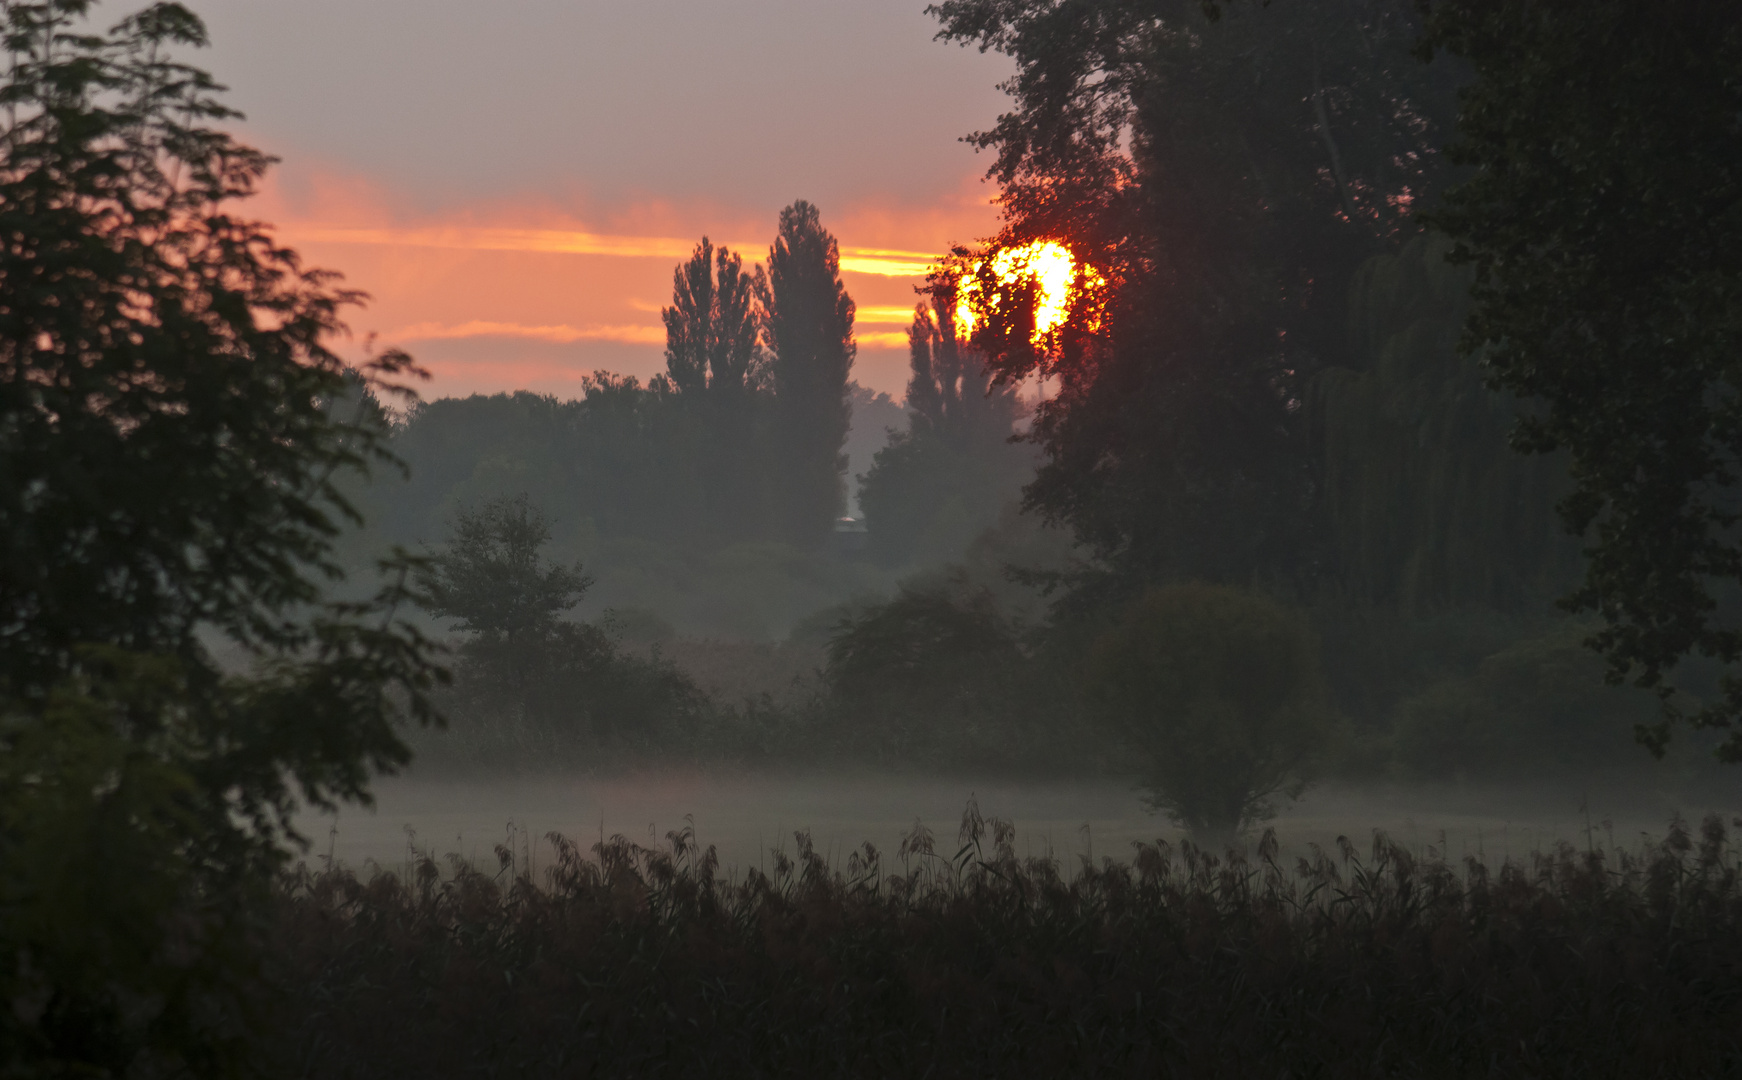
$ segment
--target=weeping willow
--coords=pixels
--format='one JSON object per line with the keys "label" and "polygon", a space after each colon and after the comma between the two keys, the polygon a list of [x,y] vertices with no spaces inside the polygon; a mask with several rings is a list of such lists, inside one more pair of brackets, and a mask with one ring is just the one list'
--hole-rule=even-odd
{"label": "weeping willow", "polygon": [[1469,274],[1445,261],[1447,242],[1422,236],[1395,253],[1373,257],[1358,271],[1350,291],[1351,338],[1361,369],[1330,368],[1316,382],[1313,400],[1316,434],[1322,442],[1324,527],[1333,578],[1349,599],[1420,613],[1453,606],[1517,611],[1540,607],[1578,580],[1579,543],[1561,527],[1554,505],[1569,487],[1564,455],[1522,455],[1509,446],[1508,435],[1525,404],[1487,388],[1478,359],[1459,354],[1457,344],[1468,306]]}

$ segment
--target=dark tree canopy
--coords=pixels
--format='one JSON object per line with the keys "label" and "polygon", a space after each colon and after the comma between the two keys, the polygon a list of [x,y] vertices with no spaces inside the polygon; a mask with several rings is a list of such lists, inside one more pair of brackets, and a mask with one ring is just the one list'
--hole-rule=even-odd
{"label": "dark tree canopy", "polygon": [[775,442],[780,459],[778,502],[785,539],[814,546],[827,536],[843,506],[845,461],[841,454],[850,422],[847,387],[856,350],[853,339],[855,305],[840,280],[837,240],[821,224],[818,208],[801,199],[781,212],[777,238],[771,248],[761,300],[765,312],[764,341],[771,354],[770,372],[774,393]]}
{"label": "dark tree canopy", "polygon": [[1456,607],[1519,614],[1546,610],[1579,579],[1579,541],[1567,535],[1553,507],[1568,488],[1566,455],[1524,456],[1509,446],[1509,435],[1526,408],[1515,395],[1487,386],[1479,358],[1458,352],[1459,334],[1469,310],[1469,270],[1446,263],[1449,240],[1428,233],[1364,263],[1350,284],[1349,313],[1353,365],[1324,371],[1314,385],[1311,412],[1317,454],[1320,543],[1326,579],[1349,599],[1418,615]]}
{"label": "dark tree canopy", "polygon": [[944,37],[1006,52],[1017,61],[1012,110],[973,140],[997,154],[990,174],[1002,184],[1008,224],[998,244],[1058,238],[1110,279],[1112,294],[1100,327],[1074,326],[1049,350],[987,332],[974,338],[1004,378],[1039,370],[1059,376],[1060,394],[1040,410],[1035,431],[1049,458],[1028,494],[1030,507],[1068,524],[1118,571],[1143,577],[1193,575],[1225,580],[1304,575],[1312,569],[1313,474],[1303,409],[1312,374],[1349,357],[1345,300],[1348,282],[1361,262],[1412,230],[1407,214],[1431,188],[1438,161],[1432,149],[1449,94],[1409,53],[1419,26],[1407,7],[1387,3],[1241,5],[1212,25],[1200,4],[1186,0],[954,0],[933,6]]}
{"label": "dark tree canopy", "polygon": [[[439,676],[418,633],[398,617],[405,566],[371,602],[329,603],[322,585],[340,575],[330,552],[342,522],[355,516],[339,487],[344,473],[391,461],[369,392],[411,369],[403,354],[388,354],[349,374],[326,344],[355,295],[328,272],[312,269],[231,206],[254,191],[271,160],[214,127],[233,117],[207,74],[170,58],[176,48],[205,44],[204,26],[180,4],[156,3],[102,33],[88,29],[86,0],[53,0],[0,7],[8,69],[0,93],[0,954],[30,961],[0,965],[0,998],[43,1004],[0,1012],[0,1072],[119,1075],[150,1059],[168,1071],[221,1076],[242,1023],[236,981],[247,959],[245,901],[280,864],[294,808],[367,798],[368,774],[408,760],[398,729],[407,715],[431,719],[426,693]],[[247,671],[220,666],[213,643],[226,645]]]}
{"label": "dark tree canopy", "polygon": [[615,742],[651,740],[670,725],[692,719],[700,697],[691,683],[668,666],[619,655],[609,635],[601,627],[564,618],[594,583],[579,566],[555,565],[543,558],[551,532],[544,511],[524,494],[496,497],[455,517],[447,541],[428,567],[425,606],[434,615],[451,620],[459,635],[454,690],[445,700],[455,718],[469,724],[475,752],[511,747],[520,755],[552,750],[551,737],[561,731],[596,752]]}
{"label": "dark tree canopy", "polygon": [[[1587,540],[1588,570],[1568,604],[1600,614],[1607,625],[1592,638],[1617,682],[1627,677],[1666,694],[1666,718],[1640,735],[1661,752],[1673,716],[1664,675],[1690,654],[1742,661],[1742,625],[1733,596],[1742,576],[1737,460],[1742,450],[1742,35],[1742,9],[1731,3],[1682,0],[1646,5],[1620,0],[1433,2],[1428,46],[1466,60],[1478,77],[1462,98],[1452,156],[1475,171],[1432,218],[1458,242],[1452,257],[1475,268],[1474,303],[1464,346],[1480,352],[1496,384],[1540,405],[1521,423],[1515,443],[1524,450],[1569,450],[1574,489],[1560,505],[1568,528]],[[1697,725],[1731,727],[1742,714],[1742,682],[1733,677],[1693,718]],[[1742,732],[1723,745],[1722,757],[1742,761]]]}

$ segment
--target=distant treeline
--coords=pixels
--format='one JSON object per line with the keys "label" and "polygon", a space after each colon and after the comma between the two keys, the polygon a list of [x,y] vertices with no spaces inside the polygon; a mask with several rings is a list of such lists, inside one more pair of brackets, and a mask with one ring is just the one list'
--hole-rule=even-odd
{"label": "distant treeline", "polygon": [[[837,247],[814,207],[800,201],[785,211],[767,264],[745,267],[740,256],[704,240],[674,274],[673,304],[666,308],[666,371],[646,382],[602,372],[589,375],[572,401],[526,392],[418,402],[401,416],[377,413],[405,470],[377,469],[368,486],[351,485],[368,525],[346,550],[363,562],[385,543],[437,547],[460,516],[504,496],[525,496],[550,526],[556,552],[583,557],[599,576],[603,604],[649,610],[695,632],[726,636],[780,636],[800,618],[856,595],[887,591],[891,573],[950,562],[1016,504],[1037,460],[1032,448],[1012,441],[1024,413],[1013,386],[993,386],[984,363],[920,305],[910,332],[912,371],[904,407],[851,381],[854,306],[839,280]],[[841,521],[856,494],[858,520]],[[733,579],[758,581],[748,592],[733,587]]]}

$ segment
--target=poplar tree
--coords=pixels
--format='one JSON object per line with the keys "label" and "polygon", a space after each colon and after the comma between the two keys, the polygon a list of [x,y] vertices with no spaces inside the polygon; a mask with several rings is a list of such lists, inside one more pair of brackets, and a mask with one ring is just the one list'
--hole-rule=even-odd
{"label": "poplar tree", "polygon": [[1019,485],[1033,476],[1033,453],[1027,448],[1011,444],[1012,431],[1022,409],[1014,383],[995,383],[979,351],[959,340],[954,318],[955,294],[947,285],[936,290],[932,305],[918,304],[909,332],[911,374],[906,393],[910,429],[892,433],[888,444],[875,455],[872,468],[860,478],[859,500],[865,512],[873,554],[888,564],[955,557],[974,534],[992,524],[1003,505],[1018,496]]}
{"label": "poplar tree", "polygon": [[932,433],[962,448],[977,439],[1007,440],[1020,409],[1014,382],[995,383],[981,353],[960,341],[954,321],[954,290],[945,290],[931,305],[919,304],[909,328],[910,372],[907,394],[913,432]]}
{"label": "poplar tree", "polygon": [[829,534],[844,505],[845,442],[850,424],[847,384],[856,351],[853,336],[855,304],[841,283],[837,240],[821,224],[818,208],[801,199],[781,212],[778,235],[770,250],[767,274],[760,291],[764,311],[763,340],[770,353],[774,403],[775,499],[783,537],[804,547],[819,545]]}
{"label": "poplar tree", "polygon": [[756,300],[756,274],[744,270],[741,257],[723,246],[716,250],[705,235],[691,257],[674,270],[673,305],[661,310],[667,333],[666,359],[669,378],[682,394],[706,393],[717,399],[736,399],[753,388],[760,374],[759,311]]}
{"label": "poplar tree", "polygon": [[729,542],[760,534],[765,513],[760,479],[762,455],[757,444],[757,396],[766,371],[760,343],[761,307],[758,301],[760,270],[746,271],[740,256],[724,247],[715,249],[705,235],[691,257],[674,270],[673,306],[661,309],[667,332],[666,360],[669,378],[679,392],[683,424],[692,426],[690,473],[702,481],[705,514],[712,539]]}

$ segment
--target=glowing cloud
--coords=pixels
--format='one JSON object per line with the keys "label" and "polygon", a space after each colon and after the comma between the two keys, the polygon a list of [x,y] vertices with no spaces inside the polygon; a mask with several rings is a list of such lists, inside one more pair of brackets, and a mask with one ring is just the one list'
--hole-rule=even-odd
{"label": "glowing cloud", "polygon": [[892,254],[857,254],[856,249],[846,248],[841,252],[840,267],[843,272],[902,278],[924,277],[935,264],[935,258],[917,253],[908,253],[898,257]]}
{"label": "glowing cloud", "polygon": [[896,306],[869,305],[856,307],[855,324],[893,324],[905,326],[911,323],[915,313],[911,306]]}
{"label": "glowing cloud", "polygon": [[856,344],[861,347],[878,348],[906,348],[909,344],[908,333],[904,331],[886,331],[856,332],[854,338]]}
{"label": "glowing cloud", "polygon": [[[646,258],[685,259],[693,252],[695,241],[668,237],[617,236],[568,230],[450,227],[399,228],[333,227],[315,223],[291,222],[284,229],[302,241],[376,246],[419,247],[483,251],[503,251]],[[890,277],[924,277],[936,260],[926,253],[893,250],[843,247],[839,264],[844,272]],[[760,249],[758,244],[727,244],[737,250],[749,253]]]}
{"label": "glowing cloud", "polygon": [[484,337],[504,337],[528,339],[560,344],[568,344],[584,341],[609,341],[636,344],[665,344],[665,331],[663,327],[649,326],[601,326],[578,328],[566,325],[532,326],[501,322],[475,320],[455,325],[427,322],[410,325],[383,337],[396,342],[407,342],[462,339]]}

